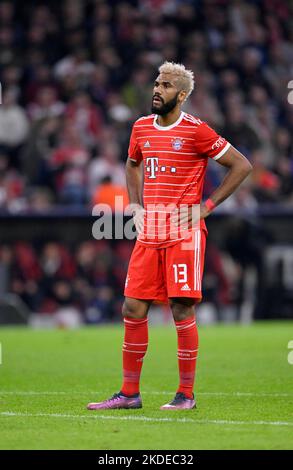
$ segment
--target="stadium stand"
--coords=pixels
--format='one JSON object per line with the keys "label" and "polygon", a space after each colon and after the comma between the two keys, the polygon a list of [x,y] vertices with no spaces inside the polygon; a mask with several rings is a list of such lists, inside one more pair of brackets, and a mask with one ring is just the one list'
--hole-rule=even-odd
{"label": "stadium stand", "polygon": [[[181,62],[194,71],[197,89],[185,106],[186,111],[199,116],[232,142],[252,162],[254,169],[251,177],[220,209],[230,214],[268,212],[291,214],[293,195],[293,148],[292,141],[293,107],[289,99],[293,59],[292,5],[284,0],[141,0],[123,1],[83,0],[13,2],[4,0],[0,5],[0,78],[2,89],[2,103],[0,107],[0,213],[12,218],[23,216],[22,223],[26,224],[25,214],[67,213],[71,210],[88,216],[96,202],[111,199],[111,190],[125,195],[124,163],[127,157],[128,140],[132,123],[139,116],[150,113],[152,85],[158,67],[165,59]],[[0,240],[0,281],[2,293],[17,294],[32,312],[56,313],[60,308],[71,307],[86,322],[110,321],[120,318],[120,307],[130,242],[106,243],[92,241],[76,241],[72,247],[57,241],[38,244],[34,240],[10,241],[2,236]],[[263,270],[268,265],[274,270],[278,259],[284,264],[280,249],[272,253],[273,236],[270,230],[256,230],[254,221],[240,222],[236,220],[229,235],[218,244],[212,240],[209,247],[205,280],[206,299],[214,306],[217,318],[226,307],[233,305],[236,317],[246,316],[244,297],[250,299],[250,316],[264,317],[268,308]],[[220,165],[209,164],[204,194],[209,195],[221,180],[223,170]],[[246,257],[240,254],[246,241]],[[284,295],[286,299],[288,283],[284,281]],[[286,258],[291,257],[293,251],[289,246]],[[265,246],[270,251],[266,258]]]}

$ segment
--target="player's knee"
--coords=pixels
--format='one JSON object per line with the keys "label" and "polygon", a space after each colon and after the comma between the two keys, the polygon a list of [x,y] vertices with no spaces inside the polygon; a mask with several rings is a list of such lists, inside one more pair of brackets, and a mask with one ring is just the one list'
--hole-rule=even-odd
{"label": "player's knee", "polygon": [[122,310],[122,314],[124,318],[126,317],[130,318],[139,319],[145,318],[147,315],[148,309],[148,305],[144,302],[140,301],[136,299],[128,298],[126,298],[123,304]]}
{"label": "player's knee", "polygon": [[195,311],[194,310],[194,303],[193,299],[172,300],[171,298],[170,303],[170,304],[173,316],[175,321],[183,321],[192,316],[194,316]]}

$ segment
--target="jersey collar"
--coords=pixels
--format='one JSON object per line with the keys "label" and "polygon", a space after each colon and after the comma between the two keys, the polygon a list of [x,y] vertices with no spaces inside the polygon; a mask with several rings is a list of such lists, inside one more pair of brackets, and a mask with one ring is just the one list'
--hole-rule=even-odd
{"label": "jersey collar", "polygon": [[154,118],[153,124],[156,129],[161,130],[169,130],[175,127],[181,122],[183,118],[185,113],[182,110],[181,113],[177,121],[172,124],[168,126],[161,126],[157,123],[158,115],[155,115]]}

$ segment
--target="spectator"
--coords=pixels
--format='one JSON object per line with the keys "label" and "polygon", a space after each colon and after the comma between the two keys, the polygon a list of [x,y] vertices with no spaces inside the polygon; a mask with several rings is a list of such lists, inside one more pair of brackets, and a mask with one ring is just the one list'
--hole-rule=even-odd
{"label": "spectator", "polygon": [[224,135],[227,140],[233,142],[233,145],[238,149],[244,154],[249,157],[253,151],[259,149],[261,145],[260,140],[253,127],[249,125],[245,118],[245,113],[243,105],[235,106],[232,105],[228,107],[227,114],[227,118],[225,126],[221,130],[222,135]]}
{"label": "spectator", "polygon": [[66,115],[80,136],[82,142],[85,147],[90,148],[97,144],[97,140],[101,131],[102,123],[102,116],[97,107],[92,104],[90,96],[86,93],[80,92],[75,95],[72,101],[68,106],[66,110]]}
{"label": "spectator", "polygon": [[[97,189],[93,195],[92,204],[93,206],[97,204],[104,204],[110,207],[114,211],[119,205],[119,209],[124,210],[129,203],[128,194],[125,186],[114,184],[112,182],[111,176],[106,176],[101,182]],[[122,200],[122,203],[120,203],[120,200]],[[119,203],[118,205],[118,199]]]}
{"label": "spectator", "polygon": [[281,182],[279,177],[272,171],[265,167],[264,162],[263,164],[264,159],[263,155],[261,151],[257,151],[252,154],[253,171],[251,177],[254,187],[254,193],[257,198],[260,202],[272,202],[277,201],[280,193],[281,187]]}
{"label": "spectator", "polygon": [[85,49],[81,48],[77,48],[74,53],[65,57],[56,63],[54,70],[55,75],[57,79],[62,81],[64,79],[69,75],[77,78],[77,82],[78,86],[85,86],[89,81],[91,76],[94,71],[94,64],[88,60],[88,55]]}
{"label": "spectator", "polygon": [[55,176],[54,181],[54,185],[58,195],[60,202],[67,204],[72,204],[81,205],[87,203],[87,166],[89,159],[89,153],[82,144],[80,137],[73,125],[69,122],[67,122],[63,134],[63,142],[52,155],[49,163],[52,172]]}
{"label": "spectator", "polygon": [[109,175],[111,175],[112,183],[125,186],[125,172],[124,167],[119,160],[119,148],[116,142],[107,141],[109,142],[104,142],[103,146],[101,150],[101,155],[93,159],[89,166],[89,170],[88,174],[89,182],[90,194],[93,195],[96,189],[96,187],[100,185],[103,179]]}
{"label": "spectator", "polygon": [[31,119],[34,121],[40,120],[45,118],[58,117],[62,115],[64,111],[65,107],[63,103],[57,100],[56,91],[52,86],[44,86],[39,88],[36,94],[36,102],[32,103],[28,106],[28,113]]}
{"label": "spectator", "polygon": [[18,153],[21,146],[27,137],[29,129],[29,124],[25,113],[21,107],[16,102],[15,93],[11,90],[7,89],[3,95],[3,103],[0,107],[0,145],[4,151],[8,152],[10,159],[10,164],[18,168]]}
{"label": "spectator", "polygon": [[9,158],[7,154],[2,153],[0,156],[0,208],[13,211],[16,209],[20,201],[23,196],[24,188],[24,180],[16,169],[9,168]]}

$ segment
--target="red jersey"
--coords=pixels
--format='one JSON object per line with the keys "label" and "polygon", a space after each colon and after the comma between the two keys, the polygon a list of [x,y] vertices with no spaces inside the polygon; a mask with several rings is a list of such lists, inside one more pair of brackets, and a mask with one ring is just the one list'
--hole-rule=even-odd
{"label": "red jersey", "polygon": [[[144,182],[143,197],[145,213],[144,233],[138,235],[138,241],[149,247],[164,247],[180,242],[185,236],[174,230],[170,224],[170,214],[183,205],[189,207],[195,205],[199,206],[202,197],[204,178],[207,166],[208,158],[216,160],[222,156],[228,149],[230,145],[224,138],[220,136],[203,121],[182,111],[179,119],[170,126],[160,126],[157,122],[158,116],[154,114],[138,119],[133,126],[128,153],[128,157],[135,162],[144,162]],[[205,227],[203,219],[200,226]]]}

